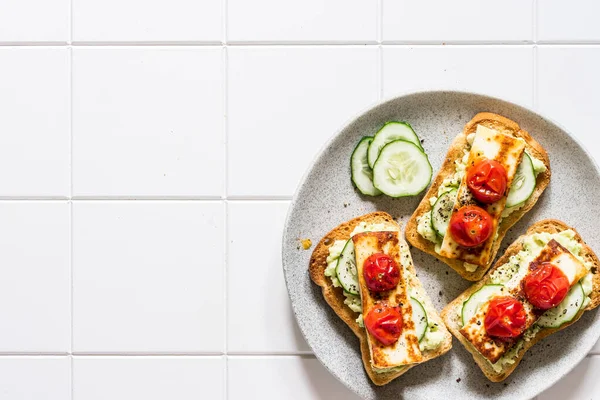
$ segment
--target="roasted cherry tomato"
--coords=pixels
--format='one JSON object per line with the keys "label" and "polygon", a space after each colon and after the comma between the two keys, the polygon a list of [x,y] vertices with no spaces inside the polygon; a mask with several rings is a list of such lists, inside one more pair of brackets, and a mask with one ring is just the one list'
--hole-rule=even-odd
{"label": "roasted cherry tomato", "polygon": [[394,288],[398,285],[400,278],[400,271],[396,262],[388,255],[381,253],[376,253],[367,258],[364,263],[363,270],[363,274],[367,287],[374,292],[380,292],[390,290]]}
{"label": "roasted cherry tomato", "polygon": [[511,338],[519,336],[523,331],[525,327],[527,319],[527,315],[521,302],[511,297],[506,296],[494,297],[490,302],[489,307],[484,322],[484,326],[488,335],[503,338]]}
{"label": "roasted cherry tomato", "polygon": [[452,216],[449,223],[449,230],[452,237],[459,245],[466,247],[474,247],[486,241],[490,236],[492,232],[492,217],[483,209],[476,206],[463,206],[455,213]]}
{"label": "roasted cherry tomato", "polygon": [[527,274],[523,282],[523,290],[529,302],[539,309],[546,310],[558,305],[566,296],[570,286],[569,281],[565,274],[556,266],[549,262],[543,262]]}
{"label": "roasted cherry tomato", "polygon": [[501,199],[506,190],[507,184],[507,174],[505,169],[501,164],[494,160],[482,159],[472,166],[468,168],[466,181],[469,188],[474,197],[480,202],[488,204],[493,203]]}
{"label": "roasted cherry tomato", "polygon": [[401,334],[403,326],[402,314],[396,309],[381,303],[375,306],[367,315],[364,320],[364,323],[368,331],[380,342],[384,345],[390,345],[396,342],[399,338]]}

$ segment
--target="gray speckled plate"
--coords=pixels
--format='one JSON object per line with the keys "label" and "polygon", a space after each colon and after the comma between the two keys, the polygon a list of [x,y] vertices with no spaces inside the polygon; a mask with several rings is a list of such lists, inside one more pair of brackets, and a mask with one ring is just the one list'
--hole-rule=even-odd
{"label": "gray speckled plate", "polygon": [[[499,254],[532,223],[544,218],[558,218],[575,227],[593,249],[600,252],[600,237],[597,226],[600,207],[597,195],[600,190],[600,175],[592,158],[575,139],[559,126],[530,110],[502,100],[476,94],[457,92],[421,92],[396,98],[376,106],[354,119],[329,141],[312,164],[300,184],[290,208],[283,236],[283,267],[290,298],[300,329],[319,360],[345,385],[366,399],[418,399],[447,398],[455,400],[488,397],[500,399],[530,399],[550,386],[572,369],[590,350],[600,336],[600,314],[594,311],[586,313],[575,325],[549,337],[530,349],[515,372],[503,383],[490,383],[475,364],[471,356],[457,340],[453,339],[453,349],[445,355],[416,367],[384,387],[377,387],[372,384],[363,369],[357,338],[324,301],[320,288],[311,282],[308,272],[308,264],[311,251],[298,250],[299,238],[310,238],[315,244],[332,228],[342,222],[371,211],[382,210],[391,214],[402,224],[407,220],[422,197],[392,199],[385,196],[373,198],[360,195],[351,185],[349,161],[352,150],[362,136],[373,135],[384,122],[391,120],[404,120],[410,123],[420,137],[435,172],[439,169],[451,140],[476,113],[486,111],[498,113],[516,121],[543,145],[549,154],[552,168],[552,181],[534,208],[513,227],[505,238]],[[413,249],[412,254],[420,278],[439,311],[471,284],[435,258]]]}

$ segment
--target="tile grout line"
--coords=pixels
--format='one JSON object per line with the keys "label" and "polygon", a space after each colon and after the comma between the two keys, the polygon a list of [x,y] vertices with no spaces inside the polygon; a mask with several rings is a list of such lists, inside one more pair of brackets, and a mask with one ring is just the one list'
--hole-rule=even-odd
{"label": "tile grout line", "polygon": [[228,276],[229,254],[229,207],[227,199],[229,194],[229,154],[228,113],[229,65],[228,42],[228,0],[222,0],[222,34],[223,44],[222,57],[223,66],[222,70],[223,110],[223,130],[224,152],[224,184],[223,191],[224,231],[224,250],[223,281],[223,307],[224,323],[223,347],[224,355],[222,356],[223,362],[223,398],[227,400],[229,396],[228,389],[228,358],[227,354],[228,350]]}
{"label": "tile grout line", "polygon": [[69,38],[68,42],[69,64],[69,131],[69,148],[69,176],[70,180],[69,185],[69,198],[68,202],[69,210],[69,236],[70,252],[69,256],[70,276],[70,350],[69,356],[70,372],[70,390],[71,400],[75,399],[74,384],[75,380],[73,351],[74,335],[74,279],[73,256],[74,252],[73,211],[73,205],[72,201],[73,195],[73,141],[73,102],[73,86],[73,49],[72,45],[73,41],[73,0],[69,0]]}

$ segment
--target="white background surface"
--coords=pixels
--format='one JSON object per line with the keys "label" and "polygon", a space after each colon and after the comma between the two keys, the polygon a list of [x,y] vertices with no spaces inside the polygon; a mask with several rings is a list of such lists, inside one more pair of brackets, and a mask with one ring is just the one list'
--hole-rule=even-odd
{"label": "white background surface", "polygon": [[[600,3],[593,0],[419,1],[397,0],[308,0],[293,2],[273,0],[0,0],[0,363],[0,399],[98,400],[161,399],[357,399],[328,373],[312,355],[296,327],[285,290],[280,263],[280,237],[287,206],[300,177],[321,145],[351,116],[383,98],[422,88],[456,88],[499,96],[537,109],[569,128],[600,161],[597,126],[600,85]],[[568,377],[540,396],[539,400],[600,399],[600,344]]]}

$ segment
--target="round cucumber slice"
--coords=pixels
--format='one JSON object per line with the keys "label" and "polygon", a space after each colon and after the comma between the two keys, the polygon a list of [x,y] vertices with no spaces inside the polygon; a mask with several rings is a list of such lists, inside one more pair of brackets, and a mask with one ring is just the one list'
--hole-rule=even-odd
{"label": "round cucumber slice", "polygon": [[431,217],[432,227],[439,237],[444,237],[448,226],[450,217],[457,197],[457,189],[452,189],[440,195],[431,210]]}
{"label": "round cucumber slice", "polygon": [[349,239],[346,243],[341,253],[336,266],[336,271],[337,277],[344,290],[354,295],[359,295],[359,286],[358,281],[354,247],[352,239]]}
{"label": "round cucumber slice", "polygon": [[513,207],[523,203],[532,195],[536,185],[536,176],[534,170],[532,161],[529,155],[525,151],[524,153],[521,162],[517,168],[516,173],[511,185],[507,198],[506,207]]}
{"label": "round cucumber slice", "polygon": [[370,196],[376,196],[382,194],[379,190],[373,186],[373,172],[367,161],[367,153],[369,146],[373,140],[373,137],[363,137],[356,146],[351,157],[351,178],[354,184],[361,193]]}
{"label": "round cucumber slice", "polygon": [[392,121],[387,123],[375,134],[373,142],[370,145],[368,151],[368,164],[372,169],[381,151],[386,144],[396,140],[405,140],[414,143],[419,149],[423,150],[419,139],[409,123],[404,122]]}
{"label": "round cucumber slice", "polygon": [[504,290],[504,286],[500,284],[492,284],[484,286],[470,296],[463,304],[461,315],[462,317],[462,326],[465,326],[477,312],[481,305],[485,304],[489,299],[496,296],[501,295]]}
{"label": "round cucumber slice", "polygon": [[538,325],[545,328],[558,328],[564,324],[573,320],[583,306],[585,298],[585,294],[580,283],[578,282],[570,289],[565,298],[559,305],[546,311],[537,321]]}
{"label": "round cucumber slice", "polygon": [[418,338],[419,342],[424,338],[428,325],[428,321],[427,314],[423,306],[419,301],[412,297],[410,299],[412,310],[412,315],[415,326],[415,331]]}
{"label": "round cucumber slice", "polygon": [[373,168],[373,182],[375,187],[385,194],[392,197],[400,197],[416,195],[420,193],[427,187],[430,182],[432,174],[432,169],[427,156],[422,150],[413,143],[402,140],[396,140],[384,146]]}

